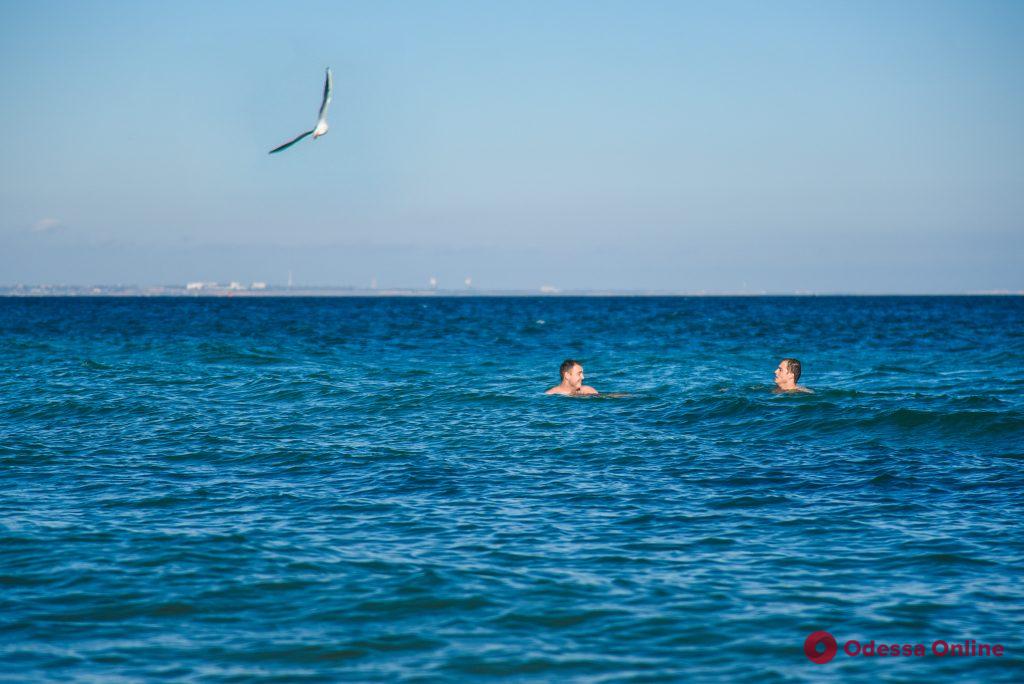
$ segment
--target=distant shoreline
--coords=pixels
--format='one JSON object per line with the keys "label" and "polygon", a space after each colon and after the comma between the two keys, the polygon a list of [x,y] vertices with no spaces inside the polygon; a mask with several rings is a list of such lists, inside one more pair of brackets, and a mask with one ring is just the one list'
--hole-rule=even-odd
{"label": "distant shoreline", "polygon": [[632,298],[749,298],[772,297],[1024,297],[1024,291],[987,291],[924,293],[881,292],[875,293],[841,292],[738,292],[627,290],[463,290],[384,288],[378,289],[364,289],[333,287],[270,287],[259,289],[233,289],[226,287],[211,287],[195,290],[171,286],[142,287],[136,286],[66,286],[35,285],[31,286],[0,287],[0,298],[189,298],[198,299],[223,298],[518,298],[617,297]]}

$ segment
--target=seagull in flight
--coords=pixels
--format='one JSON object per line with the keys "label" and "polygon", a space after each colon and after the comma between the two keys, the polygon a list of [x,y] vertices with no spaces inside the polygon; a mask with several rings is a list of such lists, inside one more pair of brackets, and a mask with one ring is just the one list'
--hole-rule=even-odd
{"label": "seagull in flight", "polygon": [[283,144],[270,151],[269,154],[273,154],[284,150],[310,135],[315,139],[327,133],[328,131],[328,124],[326,118],[333,88],[331,71],[328,66],[326,73],[322,103],[320,107],[317,123],[314,129],[305,132],[290,141]]}

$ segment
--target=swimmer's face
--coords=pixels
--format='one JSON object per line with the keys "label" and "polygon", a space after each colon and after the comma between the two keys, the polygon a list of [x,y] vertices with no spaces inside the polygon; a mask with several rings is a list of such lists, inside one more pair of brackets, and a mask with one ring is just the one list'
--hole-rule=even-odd
{"label": "swimmer's face", "polygon": [[794,381],[793,373],[790,371],[788,362],[782,361],[775,371],[775,381],[778,386],[784,386]]}
{"label": "swimmer's face", "polygon": [[581,388],[584,377],[583,367],[576,363],[570,370],[566,372],[564,377],[569,385],[575,390],[579,390]]}

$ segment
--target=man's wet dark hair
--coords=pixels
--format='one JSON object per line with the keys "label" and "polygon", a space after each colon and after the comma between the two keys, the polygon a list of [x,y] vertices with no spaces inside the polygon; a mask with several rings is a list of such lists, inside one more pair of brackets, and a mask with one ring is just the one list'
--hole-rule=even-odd
{"label": "man's wet dark hair", "polygon": [[794,377],[794,382],[798,382],[802,371],[801,362],[794,358],[786,358],[782,360],[787,363],[787,367]]}
{"label": "man's wet dark hair", "polygon": [[559,375],[560,379],[564,378],[565,374],[569,372],[574,366],[579,365],[582,367],[581,363],[573,359],[567,359],[563,361],[560,367]]}

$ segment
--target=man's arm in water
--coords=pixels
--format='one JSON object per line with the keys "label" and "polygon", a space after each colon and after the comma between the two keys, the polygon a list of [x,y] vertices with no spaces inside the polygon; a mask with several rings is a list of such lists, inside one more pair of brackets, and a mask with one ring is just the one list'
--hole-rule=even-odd
{"label": "man's arm in water", "polygon": [[590,386],[585,386],[585,385],[580,388],[579,394],[584,395],[596,395],[600,393],[597,390]]}

